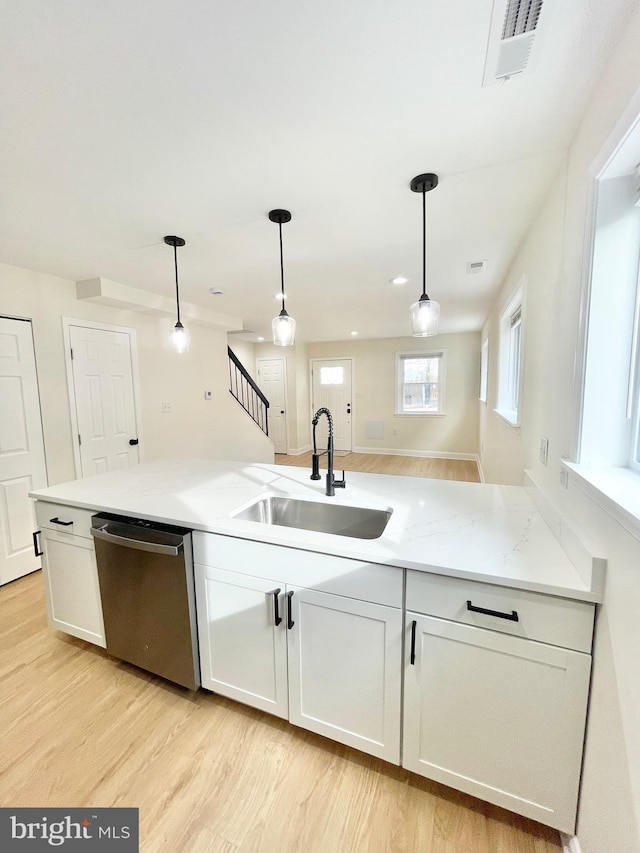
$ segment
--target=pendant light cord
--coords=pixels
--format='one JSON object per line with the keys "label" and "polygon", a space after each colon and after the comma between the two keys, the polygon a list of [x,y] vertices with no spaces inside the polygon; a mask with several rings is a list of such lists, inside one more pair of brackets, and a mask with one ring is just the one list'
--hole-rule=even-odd
{"label": "pendant light cord", "polygon": [[177,246],[175,242],[173,246],[174,250],[174,262],[175,270],[176,292],[177,314],[177,324],[180,324],[180,312],[179,293],[178,276],[177,253]]}
{"label": "pendant light cord", "polygon": [[423,185],[422,197],[423,201],[423,285],[422,300],[427,300],[428,298],[426,294],[426,189]]}
{"label": "pendant light cord", "polygon": [[285,305],[284,275],[283,254],[282,227],[282,224],[283,223],[279,222],[279,234],[280,254],[281,276],[281,283],[282,303],[281,314],[286,314]]}

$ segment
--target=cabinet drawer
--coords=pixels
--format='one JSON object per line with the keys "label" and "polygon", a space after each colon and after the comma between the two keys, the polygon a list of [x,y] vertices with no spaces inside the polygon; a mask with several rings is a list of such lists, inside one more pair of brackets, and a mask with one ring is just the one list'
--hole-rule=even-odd
{"label": "cabinet drawer", "polygon": [[[489,629],[584,652],[591,653],[593,625],[595,608],[593,604],[544,594],[415,571],[407,571],[406,606],[408,610]],[[504,616],[488,614],[468,609],[468,601],[473,607],[500,613]]]}
{"label": "cabinet drawer", "polygon": [[402,592],[403,570],[399,568],[369,563],[362,561],[248,540],[195,531],[193,535],[194,562],[207,566],[224,569],[266,579],[275,579],[279,582],[398,608],[402,608]]}
{"label": "cabinet drawer", "polygon": [[69,534],[86,538],[90,538],[91,518],[96,511],[37,500],[36,505],[36,517],[39,527],[46,528]]}

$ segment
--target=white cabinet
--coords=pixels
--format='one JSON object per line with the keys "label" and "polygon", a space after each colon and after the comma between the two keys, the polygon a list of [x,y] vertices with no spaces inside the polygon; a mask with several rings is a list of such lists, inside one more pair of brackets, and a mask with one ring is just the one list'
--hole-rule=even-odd
{"label": "white cabinet", "polygon": [[38,501],[36,505],[36,516],[41,529],[40,540],[43,552],[43,578],[48,619],[51,626],[59,630],[106,648],[99,583],[93,541],[89,533],[92,511]]}
{"label": "white cabinet", "polygon": [[215,692],[286,719],[288,715],[286,627],[281,615],[283,584],[251,576],[196,564],[196,587],[202,686]]}
{"label": "white cabinet", "polygon": [[[555,640],[561,631],[567,643],[581,647],[593,621],[593,606],[532,593],[494,587],[485,592],[482,584],[407,572],[407,607],[432,608],[440,613],[435,617],[407,609],[405,633],[406,650],[405,661],[403,767],[568,833],[574,832],[588,694],[591,658],[585,651],[540,641],[546,636]],[[458,622],[441,616],[443,612],[460,618]]]}
{"label": "white cabinet", "polygon": [[[285,718],[295,724],[394,763],[399,763],[400,731],[402,614],[402,571],[379,566],[260,543],[194,533],[195,572],[202,679],[205,688]],[[392,606],[351,596],[366,595],[367,588],[376,600],[388,596]],[[304,578],[313,578],[322,589],[309,589],[298,584]],[[336,594],[347,589],[351,595]]]}

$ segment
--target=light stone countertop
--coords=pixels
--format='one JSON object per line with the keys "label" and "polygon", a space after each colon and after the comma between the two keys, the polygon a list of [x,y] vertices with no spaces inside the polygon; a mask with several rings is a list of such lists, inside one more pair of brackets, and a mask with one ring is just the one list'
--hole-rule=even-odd
{"label": "light stone countertop", "polygon": [[[56,503],[160,521],[209,532],[356,559],[552,594],[587,601],[601,601],[601,594],[587,587],[523,487],[481,484],[421,478],[346,472],[347,486],[333,497],[325,497],[325,480],[312,481],[307,468],[199,459],[168,459],[144,463],[125,470],[81,479],[32,492],[31,497]],[[366,540],[270,525],[233,518],[233,513],[267,494],[394,510],[381,538]]]}

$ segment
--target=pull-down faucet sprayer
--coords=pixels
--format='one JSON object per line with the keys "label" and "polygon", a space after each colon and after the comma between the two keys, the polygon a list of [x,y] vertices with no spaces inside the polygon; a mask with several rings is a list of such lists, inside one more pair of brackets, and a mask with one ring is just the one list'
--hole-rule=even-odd
{"label": "pull-down faucet sprayer", "polygon": [[[344,469],[342,480],[336,480],[333,471],[334,446],[333,431],[333,419],[331,413],[327,407],[321,407],[315,414],[312,421],[313,431],[313,444],[312,467],[311,480],[317,480],[322,479],[319,470],[319,460],[321,456],[326,454],[328,458],[326,481],[326,496],[335,496],[335,488],[345,488],[346,484],[345,474]],[[321,415],[326,415],[328,422],[328,441],[327,450],[318,452],[316,442],[316,427]]]}

